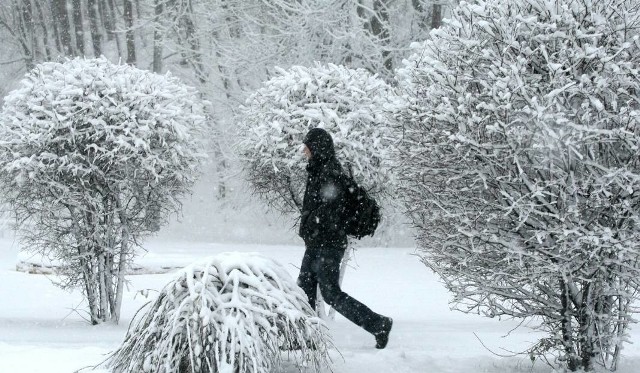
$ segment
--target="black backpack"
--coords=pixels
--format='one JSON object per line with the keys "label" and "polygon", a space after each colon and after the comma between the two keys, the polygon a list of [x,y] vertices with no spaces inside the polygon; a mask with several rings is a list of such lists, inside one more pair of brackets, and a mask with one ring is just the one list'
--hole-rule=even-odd
{"label": "black backpack", "polygon": [[359,239],[365,236],[372,236],[377,228],[381,218],[380,208],[376,202],[368,193],[364,188],[357,184],[351,176],[345,175],[346,183],[346,204],[344,212],[346,229],[347,235],[352,236]]}

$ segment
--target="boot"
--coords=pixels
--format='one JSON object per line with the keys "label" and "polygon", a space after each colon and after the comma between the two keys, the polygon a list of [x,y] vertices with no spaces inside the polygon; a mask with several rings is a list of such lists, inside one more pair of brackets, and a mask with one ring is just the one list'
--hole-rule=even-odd
{"label": "boot", "polygon": [[384,349],[388,343],[390,331],[392,330],[393,319],[387,317],[383,317],[379,331],[374,334],[376,341],[376,349]]}

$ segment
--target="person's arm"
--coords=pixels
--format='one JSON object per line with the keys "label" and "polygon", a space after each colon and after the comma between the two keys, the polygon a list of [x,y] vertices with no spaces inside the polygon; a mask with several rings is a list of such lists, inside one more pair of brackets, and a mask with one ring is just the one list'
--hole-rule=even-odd
{"label": "person's arm", "polygon": [[345,198],[345,192],[343,184],[339,179],[331,179],[322,185],[320,191],[321,202],[318,208],[309,212],[308,216],[304,217],[305,228],[313,238],[320,234],[327,234],[332,235],[337,234],[340,230],[344,230],[343,213]]}

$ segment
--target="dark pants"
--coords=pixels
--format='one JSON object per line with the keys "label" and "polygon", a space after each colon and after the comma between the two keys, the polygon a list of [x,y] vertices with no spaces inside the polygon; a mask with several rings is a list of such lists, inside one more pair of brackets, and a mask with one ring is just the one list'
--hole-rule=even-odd
{"label": "dark pants", "polygon": [[315,308],[316,298],[316,289],[318,284],[324,300],[338,312],[355,324],[374,334],[381,330],[384,318],[341,290],[339,285],[340,265],[345,252],[345,248],[307,248],[303,258],[297,283],[307,295],[310,305]]}

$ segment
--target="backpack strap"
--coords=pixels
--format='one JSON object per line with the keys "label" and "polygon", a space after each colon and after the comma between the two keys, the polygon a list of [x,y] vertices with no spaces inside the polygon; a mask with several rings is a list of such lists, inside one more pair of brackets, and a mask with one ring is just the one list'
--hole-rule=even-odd
{"label": "backpack strap", "polygon": [[353,173],[352,164],[349,162],[347,162],[346,165],[346,170],[348,171],[347,176],[352,179],[353,179]]}
{"label": "backpack strap", "polygon": [[358,185],[353,176],[353,172],[352,165],[351,163],[346,163],[344,169],[345,167],[345,171],[343,173],[343,185],[347,188],[347,192],[354,192],[357,187],[357,184]]}

